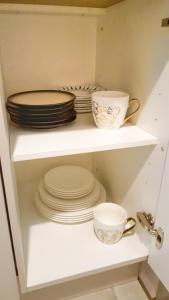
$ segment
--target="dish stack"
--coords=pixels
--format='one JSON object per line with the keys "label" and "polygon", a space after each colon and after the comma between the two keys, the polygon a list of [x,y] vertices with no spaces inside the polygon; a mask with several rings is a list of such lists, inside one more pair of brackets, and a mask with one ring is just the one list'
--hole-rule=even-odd
{"label": "dish stack", "polygon": [[44,216],[48,219],[59,223],[68,224],[73,224],[78,223],[85,222],[93,218],[93,210],[95,206],[101,203],[106,201],[106,193],[104,188],[100,182],[95,178],[91,172],[84,168],[76,166],[70,165],[65,165],[54,168],[47,172],[43,179],[40,183],[37,191],[35,197],[35,201],[38,211]]}
{"label": "dish stack", "polygon": [[18,93],[10,96],[7,101],[7,109],[10,115],[10,119],[17,125],[37,129],[47,129],[54,128],[60,126],[65,125],[73,121],[76,117],[76,113],[74,109],[74,101],[75,97],[72,93],[60,91],[48,90],[50,91],[33,91]]}
{"label": "dish stack", "polygon": [[62,87],[62,90],[66,91],[71,92],[76,96],[75,101],[75,109],[77,113],[90,113],[92,110],[92,93],[94,92],[103,90],[102,88],[98,86],[88,85],[83,86],[79,85],[81,86],[72,86]]}

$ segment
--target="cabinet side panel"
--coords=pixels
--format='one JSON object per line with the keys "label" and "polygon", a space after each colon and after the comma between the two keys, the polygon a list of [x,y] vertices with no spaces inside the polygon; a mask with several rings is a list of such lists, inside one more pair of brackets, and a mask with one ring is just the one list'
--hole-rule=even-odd
{"label": "cabinet side panel", "polygon": [[10,159],[9,139],[8,136],[8,128],[6,116],[5,111],[5,98],[1,73],[1,68],[0,71],[0,92],[1,90],[0,97],[0,121],[1,119],[0,126],[1,139],[0,148],[0,153],[2,168],[2,172],[5,186],[5,190],[10,221],[15,252],[20,281],[22,288],[24,289],[26,285],[25,272],[25,267],[23,257],[23,251],[21,239],[21,230],[20,219],[19,206],[17,194],[16,184],[14,172],[13,165]]}
{"label": "cabinet side panel", "polygon": [[[0,287],[0,299],[7,300],[11,299],[15,300],[19,300],[19,294],[16,276],[13,257],[8,226],[4,200],[2,185],[1,178],[1,173],[0,175],[0,238],[1,242],[0,251],[0,264],[1,268]],[[2,274],[3,271],[3,276]]]}

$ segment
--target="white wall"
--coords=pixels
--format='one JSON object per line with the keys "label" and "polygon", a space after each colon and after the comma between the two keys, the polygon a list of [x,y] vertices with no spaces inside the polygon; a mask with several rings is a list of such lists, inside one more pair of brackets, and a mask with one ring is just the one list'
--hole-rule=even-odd
{"label": "white wall", "polygon": [[81,84],[94,83],[95,79],[96,37],[96,17],[88,16],[67,16],[47,14],[40,15],[31,13],[18,14],[14,12],[10,14],[0,14],[0,44],[1,60],[4,76],[7,95],[24,90],[39,89],[54,89],[61,85]]}

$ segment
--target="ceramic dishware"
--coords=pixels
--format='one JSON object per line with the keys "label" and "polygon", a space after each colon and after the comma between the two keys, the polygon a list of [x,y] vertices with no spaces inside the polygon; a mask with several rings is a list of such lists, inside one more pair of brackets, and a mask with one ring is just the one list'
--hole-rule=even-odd
{"label": "ceramic dishware", "polygon": [[[93,219],[93,215],[94,207],[97,205],[95,204],[89,208],[80,210],[81,211],[59,211],[51,208],[44,204],[41,200],[39,193],[37,192],[35,195],[35,203],[38,210],[43,216],[50,220],[58,223],[67,224],[75,224],[89,221],[89,220]],[[106,201],[106,193],[104,188],[102,186],[101,190],[101,193],[100,198],[97,203],[102,203]]]}
{"label": "ceramic dishware", "polygon": [[83,85],[85,86],[80,85],[78,86],[65,86],[61,88],[63,91],[74,92],[72,93],[76,96],[75,98],[74,107],[76,112],[80,114],[86,113],[90,113],[92,110],[92,93],[94,92],[103,90],[100,86],[90,85]]}
{"label": "ceramic dishware", "polygon": [[102,203],[95,207],[94,212],[94,230],[96,235],[101,242],[108,244],[112,244],[116,243],[121,239],[124,234],[132,230],[136,226],[136,222],[134,218],[129,218],[128,219],[126,210],[121,206],[113,203]]}
{"label": "ceramic dishware", "polygon": [[[94,119],[96,124],[98,128],[105,129],[118,129],[135,114],[140,108],[140,101],[137,99],[132,99],[129,101],[130,96],[127,93],[118,91],[100,91],[92,94],[92,110]],[[129,107],[134,104],[135,103],[137,107],[135,108],[134,112],[133,112],[126,117],[126,114]]]}
{"label": "ceramic dishware", "polygon": [[94,187],[91,193],[86,196],[77,199],[72,196],[72,199],[63,199],[55,197],[48,193],[44,186],[43,181],[40,182],[39,187],[39,194],[42,202],[51,208],[62,211],[75,211],[89,208],[99,201],[101,195],[104,188],[99,182],[100,181],[96,180],[95,181]]}
{"label": "ceramic dishware", "polygon": [[45,187],[49,193],[56,197],[66,199],[79,198],[88,194],[93,190],[94,184],[94,178],[92,173],[88,170],[84,168],[78,166],[70,165],[62,165],[64,166],[59,166],[47,172],[44,178],[44,183]]}
{"label": "ceramic dishware", "polygon": [[26,128],[39,129],[50,129],[69,124],[76,119],[76,113],[74,109],[74,103],[75,95],[71,93],[66,91],[52,90],[44,90],[40,91],[36,90],[37,91],[28,91],[15,94],[8,97],[7,104],[7,110],[9,113],[11,121],[16,125]]}

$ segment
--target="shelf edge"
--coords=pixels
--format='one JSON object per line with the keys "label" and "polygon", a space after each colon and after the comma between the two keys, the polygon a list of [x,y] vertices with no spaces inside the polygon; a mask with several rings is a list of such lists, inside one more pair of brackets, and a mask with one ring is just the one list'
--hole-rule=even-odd
{"label": "shelf edge", "polygon": [[41,153],[35,154],[37,153],[31,154],[17,155],[13,154],[12,157],[12,161],[14,162],[31,160],[38,159],[48,158],[62,156],[74,155],[81,154],[97,152],[114,150],[121,149],[133,148],[138,147],[151,146],[155,146],[157,143],[157,139],[152,137],[152,139],[150,140],[139,142],[141,141],[131,143],[127,145],[126,144],[126,143],[118,145],[119,144],[111,146],[113,145],[102,146],[98,147],[99,146],[89,148],[64,150],[54,151]]}
{"label": "shelf edge", "polygon": [[65,283],[69,281],[78,279],[83,278],[84,278],[87,276],[95,275],[100,273],[112,270],[123,267],[128,266],[132,264],[143,262],[147,260],[148,256],[148,252],[147,250],[147,255],[137,258],[131,259],[130,261],[117,263],[117,264],[97,269],[79,274],[73,275],[62,279],[56,280],[46,283],[38,284],[34,286],[31,286],[27,285],[25,292],[28,292],[35,291],[41,288],[45,288],[50,287],[57,284]]}

